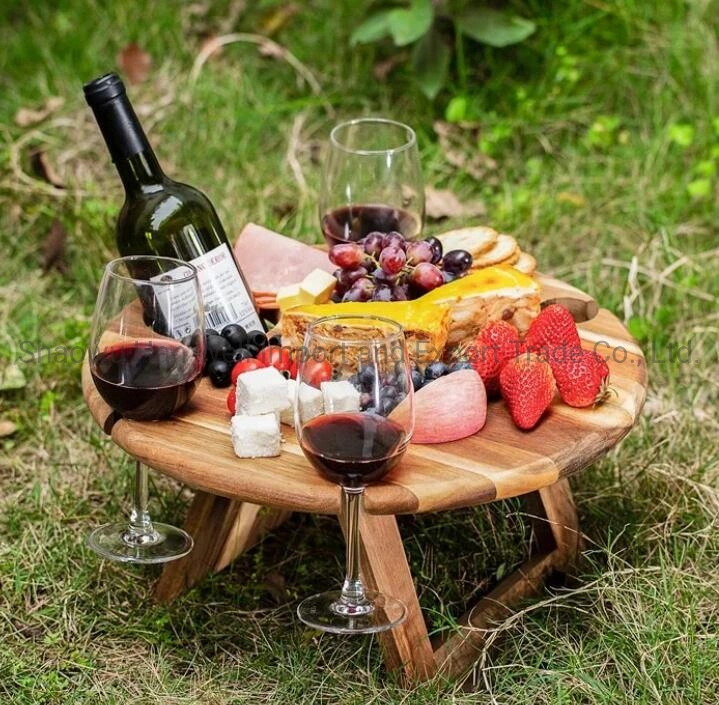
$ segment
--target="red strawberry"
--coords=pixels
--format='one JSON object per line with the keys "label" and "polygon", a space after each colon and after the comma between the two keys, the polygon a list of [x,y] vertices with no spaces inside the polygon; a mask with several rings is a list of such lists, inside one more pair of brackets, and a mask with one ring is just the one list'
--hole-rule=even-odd
{"label": "red strawberry", "polygon": [[543,309],[530,325],[525,341],[528,350],[535,352],[541,351],[546,355],[551,348],[560,345],[571,347],[580,346],[580,340],[576,324],[569,310],[558,304],[552,304]]}
{"label": "red strawberry", "polygon": [[501,392],[514,423],[521,429],[528,430],[534,427],[550,404],[556,389],[555,383],[550,366],[546,361],[534,354],[525,354],[507,362],[500,374],[499,381]]}
{"label": "red strawberry", "polygon": [[562,400],[569,405],[575,407],[585,407],[603,402],[608,394],[608,383],[609,369],[606,361],[593,351],[585,350],[580,347],[574,347],[569,349],[555,348],[550,356],[550,363]]}
{"label": "red strawberry", "polygon": [[471,364],[483,380],[488,394],[499,392],[499,375],[506,362],[514,358],[524,351],[524,345],[515,326],[503,320],[488,322],[465,352],[468,356]]}

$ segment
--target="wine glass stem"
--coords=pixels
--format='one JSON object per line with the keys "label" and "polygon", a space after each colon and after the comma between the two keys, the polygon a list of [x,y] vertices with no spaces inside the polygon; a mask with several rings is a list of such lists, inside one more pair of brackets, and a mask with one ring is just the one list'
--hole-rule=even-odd
{"label": "wine glass stem", "polygon": [[136,461],[136,468],[133,500],[128,531],[124,537],[126,541],[134,543],[144,543],[157,537],[148,511],[148,474],[147,470],[140,461]]}
{"label": "wine glass stem", "polygon": [[365,589],[360,577],[360,541],[359,526],[360,508],[363,496],[364,488],[355,488],[343,487],[342,498],[342,511],[344,516],[347,548],[346,559],[346,574],[341,593],[342,602],[349,606],[358,606],[366,602]]}

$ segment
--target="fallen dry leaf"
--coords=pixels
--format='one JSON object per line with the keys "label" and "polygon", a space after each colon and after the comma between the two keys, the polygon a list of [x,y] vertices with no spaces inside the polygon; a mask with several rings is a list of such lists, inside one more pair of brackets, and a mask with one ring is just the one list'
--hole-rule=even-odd
{"label": "fallen dry leaf", "polygon": [[477,137],[480,130],[476,127],[468,129],[442,121],[435,121],[433,127],[439,138],[439,144],[446,159],[449,163],[465,172],[477,180],[484,180],[487,174],[497,168],[497,162],[477,149]]}
{"label": "fallen dry leaf", "polygon": [[276,571],[269,571],[264,577],[264,586],[267,591],[277,603],[282,603],[287,601],[290,596],[286,587],[286,581],[283,575]]}
{"label": "fallen dry leaf", "polygon": [[373,74],[378,80],[382,82],[386,81],[389,74],[400,64],[407,59],[407,52],[401,52],[376,63],[373,68]]}
{"label": "fallen dry leaf", "polygon": [[119,68],[127,77],[131,84],[138,84],[144,81],[149,74],[152,61],[150,54],[145,51],[136,43],[132,42],[126,46],[118,53],[116,61]]}
{"label": "fallen dry leaf", "polygon": [[46,152],[41,148],[35,148],[30,153],[30,164],[33,173],[39,178],[59,189],[64,189],[65,185],[50,162]]}
{"label": "fallen dry leaf", "polygon": [[438,220],[445,218],[462,217],[468,218],[481,216],[486,214],[486,207],[479,201],[474,201],[466,203],[462,203],[453,191],[446,189],[442,190],[436,189],[428,185],[425,189],[425,211],[428,218]]}
{"label": "fallen dry leaf", "polygon": [[583,195],[572,192],[562,191],[557,194],[557,202],[568,203],[580,208],[586,205],[586,201]]}
{"label": "fallen dry leaf", "polygon": [[281,29],[300,11],[300,7],[293,3],[285,5],[281,5],[276,9],[270,13],[262,23],[260,27],[260,33],[270,36],[277,33]]}
{"label": "fallen dry leaf", "polygon": [[28,127],[44,121],[50,114],[61,108],[64,103],[64,98],[57,96],[51,96],[46,99],[42,107],[38,109],[22,108],[18,109],[15,115],[14,120],[17,125],[21,127]]}
{"label": "fallen dry leaf", "polygon": [[12,435],[16,432],[17,428],[16,424],[8,420],[0,419],[0,438],[8,437]]}
{"label": "fallen dry leaf", "polygon": [[48,273],[52,268],[61,273],[65,273],[67,270],[66,253],[65,248],[67,236],[65,229],[60,221],[56,218],[52,223],[48,234],[45,240],[43,248],[43,258],[42,267],[43,273]]}

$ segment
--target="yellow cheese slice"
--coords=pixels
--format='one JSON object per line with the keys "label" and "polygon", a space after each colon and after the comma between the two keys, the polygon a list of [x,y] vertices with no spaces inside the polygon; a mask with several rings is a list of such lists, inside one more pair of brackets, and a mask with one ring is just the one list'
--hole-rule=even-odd
{"label": "yellow cheese slice", "polygon": [[299,283],[282,287],[277,292],[276,300],[281,312],[298,306],[313,304],[312,296],[301,290]]}
{"label": "yellow cheese slice", "polygon": [[324,270],[316,269],[309,273],[305,278],[300,285],[300,291],[309,297],[309,303],[321,304],[328,302],[334,289],[336,282],[336,278]]}

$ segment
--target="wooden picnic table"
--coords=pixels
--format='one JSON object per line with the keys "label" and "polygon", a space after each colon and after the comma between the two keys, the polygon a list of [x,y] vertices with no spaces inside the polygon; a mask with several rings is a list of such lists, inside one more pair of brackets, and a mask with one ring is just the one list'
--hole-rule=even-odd
{"label": "wooden picnic table", "polygon": [[[369,587],[401,599],[409,608],[404,624],[380,635],[387,666],[402,669],[408,681],[426,679],[438,672],[458,677],[472,666],[486,638],[484,628],[510,614],[513,605],[537,592],[551,573],[568,571],[578,558],[581,536],[568,478],[612,449],[631,430],[646,399],[646,367],[643,353],[622,323],[609,310],[598,308],[587,294],[551,277],[539,275],[543,299],[573,298],[594,317],[579,325],[582,344],[607,357],[614,394],[598,408],[575,409],[556,401],[535,431],[523,432],[515,427],[501,401],[490,403],[486,426],[475,436],[440,445],[411,445],[400,465],[381,482],[367,488],[361,528],[363,578]],[[86,360],[83,370],[83,392],[93,417],[115,443],[143,463],[196,489],[184,526],[195,540],[194,550],[185,558],[167,564],[154,592],[159,601],[171,600],[198,582],[208,572],[221,570],[294,512],[339,514],[341,489],[321,477],[306,460],[291,428],[283,426],[284,446],[278,458],[240,459],[233,452],[225,403],[227,390],[216,389],[204,378],[190,404],[169,420],[141,422],[118,418],[95,390]],[[521,495],[533,523],[533,541],[527,560],[459,619],[459,629],[439,644],[430,641],[396,519],[397,514],[444,511],[483,504]]]}

